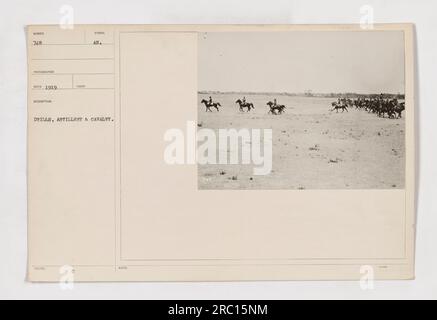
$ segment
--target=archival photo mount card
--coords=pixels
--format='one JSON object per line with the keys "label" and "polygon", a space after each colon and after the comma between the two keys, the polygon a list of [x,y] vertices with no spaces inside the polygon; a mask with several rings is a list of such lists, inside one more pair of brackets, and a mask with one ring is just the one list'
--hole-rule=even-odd
{"label": "archival photo mount card", "polygon": [[409,24],[388,24],[366,29],[353,25],[75,25],[71,28],[54,25],[36,25],[27,27],[28,61],[28,229],[29,254],[28,281],[56,282],[70,272],[76,281],[233,281],[256,280],[360,280],[364,275],[380,279],[414,279],[415,186],[414,67],[413,26]]}

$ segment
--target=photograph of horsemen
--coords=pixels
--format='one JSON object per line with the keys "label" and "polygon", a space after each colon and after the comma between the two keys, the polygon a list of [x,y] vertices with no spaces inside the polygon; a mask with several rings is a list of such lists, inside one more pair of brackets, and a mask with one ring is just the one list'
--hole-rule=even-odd
{"label": "photograph of horsemen", "polygon": [[[404,37],[402,32],[394,31],[289,31],[285,32],[214,32],[198,34],[198,130],[209,129],[216,133],[216,148],[210,158],[217,156],[217,160],[198,165],[198,189],[257,189],[261,190],[278,189],[301,190],[330,189],[403,189],[405,185],[405,119],[408,115],[408,107],[405,103],[405,76]],[[238,152],[239,160],[244,159],[244,146],[262,146],[266,135],[262,134],[259,142],[249,134],[256,129],[271,130],[271,170],[266,174],[255,174],[253,169],[258,163],[239,162],[225,163],[221,157],[232,157],[233,153]],[[242,134],[237,139],[241,147],[237,152],[231,143],[225,144],[218,141],[225,128]],[[250,133],[244,136],[245,129]],[[265,146],[264,156],[268,154]]]}

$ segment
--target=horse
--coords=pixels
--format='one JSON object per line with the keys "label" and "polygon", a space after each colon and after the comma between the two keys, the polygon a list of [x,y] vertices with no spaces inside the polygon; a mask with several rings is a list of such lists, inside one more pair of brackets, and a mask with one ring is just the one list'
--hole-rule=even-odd
{"label": "horse", "polygon": [[276,107],[272,101],[270,101],[266,103],[269,107],[270,109],[268,113],[268,114],[272,114],[276,115],[281,114],[285,111],[286,106],[284,105],[276,105]]}
{"label": "horse", "polygon": [[[357,108],[367,111],[369,113],[373,113],[382,118],[386,118],[386,114],[389,119],[398,119],[402,118],[402,113],[405,109],[405,102],[399,103],[397,98],[387,99],[371,97],[369,98],[360,98],[360,97],[353,102]],[[335,106],[339,106],[337,102],[332,103],[335,111]],[[337,107],[337,113],[339,108],[340,110],[341,107]]]}
{"label": "horse", "polygon": [[405,109],[405,102],[404,102],[400,103],[401,104],[395,106],[394,108],[394,112],[396,113],[398,118],[402,118],[402,113]]}
{"label": "horse", "polygon": [[250,103],[244,102],[240,99],[239,99],[234,102],[239,104],[239,108],[240,112],[244,112],[244,108],[246,108],[248,109],[247,112],[250,112],[251,109],[254,109],[254,107],[253,103]]}
{"label": "horse", "polygon": [[330,110],[331,112],[335,110],[336,110],[338,114],[338,110],[340,110],[341,109],[343,113],[346,110],[348,112],[347,106],[345,105],[338,104],[337,102],[332,102],[331,106],[332,104],[333,109]]}
{"label": "horse", "polygon": [[217,102],[218,103],[209,103],[207,100],[203,99],[202,98],[201,103],[204,103],[206,108],[206,112],[212,112],[211,108],[215,108],[219,113],[219,107],[218,109],[219,105],[221,108],[221,104]]}

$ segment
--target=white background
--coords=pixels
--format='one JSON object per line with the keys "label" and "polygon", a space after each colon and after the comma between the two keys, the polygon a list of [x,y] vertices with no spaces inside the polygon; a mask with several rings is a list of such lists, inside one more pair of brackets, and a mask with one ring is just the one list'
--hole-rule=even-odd
{"label": "white background", "polygon": [[[57,299],[74,298],[177,299],[316,299],[324,298],[341,299],[400,299],[437,298],[437,163],[436,143],[437,139],[437,18],[437,1],[433,0],[367,0],[279,0],[275,1],[235,0],[96,0],[90,1],[80,0],[0,0],[0,216],[0,298],[53,298]],[[376,282],[374,290],[362,291],[358,282],[261,282],[231,283],[170,283],[106,284],[76,284],[73,290],[65,291],[56,284],[30,284],[25,282],[26,266],[26,100],[26,54],[24,26],[30,24],[58,24],[61,16],[59,10],[64,4],[74,7],[75,23],[103,24],[196,23],[298,24],[343,23],[360,23],[360,8],[364,5],[373,5],[375,23],[411,22],[416,24],[417,48],[417,93],[416,107],[419,113],[417,124],[419,133],[419,169],[418,224],[416,270],[417,280],[410,281]]]}

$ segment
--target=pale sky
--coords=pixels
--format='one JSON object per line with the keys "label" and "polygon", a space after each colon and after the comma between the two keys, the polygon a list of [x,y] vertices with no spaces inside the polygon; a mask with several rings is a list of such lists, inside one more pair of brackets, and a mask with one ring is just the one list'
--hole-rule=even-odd
{"label": "pale sky", "polygon": [[307,90],[324,93],[336,92],[381,93],[404,93],[404,43],[403,32],[396,31],[322,32],[313,32],[296,31],[292,32],[237,32],[203,33],[199,34],[199,74],[198,85],[200,91],[239,91],[262,92],[303,92]]}

